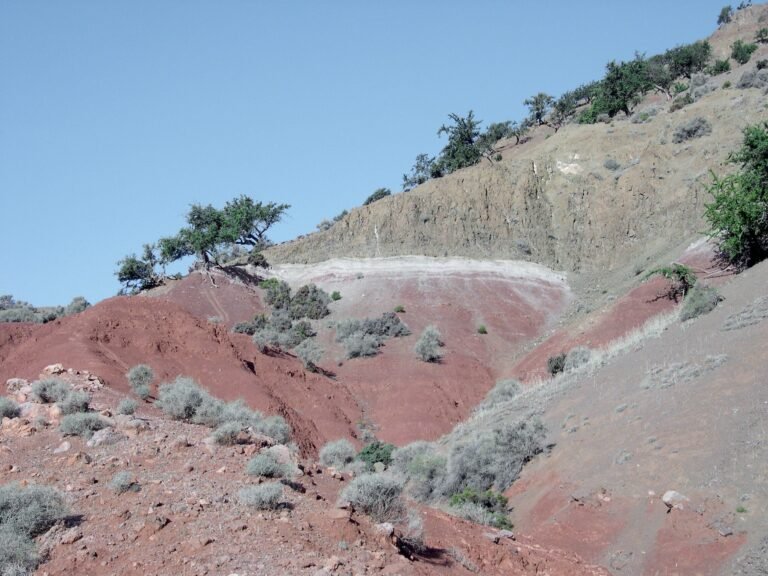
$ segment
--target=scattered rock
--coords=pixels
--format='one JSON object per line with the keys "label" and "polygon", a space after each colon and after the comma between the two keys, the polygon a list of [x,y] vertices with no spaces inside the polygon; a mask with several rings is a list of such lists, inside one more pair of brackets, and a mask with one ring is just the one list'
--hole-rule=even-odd
{"label": "scattered rock", "polygon": [[54,455],[55,454],[60,454],[69,451],[71,447],[71,445],[69,441],[63,441],[58,447],[53,450]]}
{"label": "scattered rock", "polygon": [[103,445],[110,445],[115,444],[126,439],[126,435],[111,428],[105,428],[95,432],[91,438],[87,443],[87,447],[95,447]]}
{"label": "scattered rock", "polygon": [[18,378],[11,378],[6,381],[6,388],[9,393],[14,394],[20,392],[30,384],[26,379]]}
{"label": "scattered rock", "polygon": [[48,375],[57,375],[62,374],[66,371],[61,363],[52,364],[47,366],[43,369],[43,374]]}
{"label": "scattered rock", "polygon": [[689,502],[689,499],[685,496],[676,491],[672,490],[667,490],[662,497],[662,500],[667,507],[670,511],[674,508],[682,510],[685,502]]}
{"label": "scattered rock", "polygon": [[384,523],[380,523],[375,525],[375,530],[379,533],[383,534],[387,536],[391,536],[394,532],[394,525],[388,522]]}

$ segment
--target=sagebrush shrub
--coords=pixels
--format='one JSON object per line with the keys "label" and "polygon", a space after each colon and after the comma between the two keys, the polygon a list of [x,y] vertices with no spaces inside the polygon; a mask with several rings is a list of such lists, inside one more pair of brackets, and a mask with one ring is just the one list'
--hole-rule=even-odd
{"label": "sagebrush shrub", "polygon": [[35,537],[45,532],[68,513],[68,509],[62,494],[54,488],[32,484],[24,487],[16,483],[11,483],[0,486],[0,526],[11,529],[30,537]]}
{"label": "sagebrush shrub", "polygon": [[591,350],[586,347],[580,346],[570,350],[566,356],[563,368],[565,372],[568,372],[576,369],[588,363],[591,358],[592,354]]}
{"label": "sagebrush shrub", "polygon": [[215,443],[221,445],[232,445],[236,444],[238,440],[238,436],[242,430],[242,425],[237,422],[227,422],[218,426],[212,433],[212,438]]}
{"label": "sagebrush shrub", "polygon": [[566,353],[562,353],[549,357],[547,361],[547,370],[552,377],[564,371],[565,362],[567,355]]}
{"label": "sagebrush shrub", "polygon": [[343,469],[355,459],[357,452],[351,442],[346,439],[339,439],[325,444],[319,453],[320,462],[327,467],[332,467],[340,470]]}
{"label": "sagebrush shrub", "polygon": [[698,283],[690,290],[685,298],[680,315],[680,320],[685,321],[710,312],[717,306],[722,299],[717,290],[713,287]]}
{"label": "sagebrush shrub", "polygon": [[130,398],[125,398],[120,401],[117,407],[117,413],[124,415],[133,415],[137,409],[138,403],[134,399]]}
{"label": "sagebrush shrub", "polygon": [[33,398],[42,403],[54,403],[64,400],[71,390],[70,386],[62,380],[53,378],[36,381],[32,385],[32,392]]}
{"label": "sagebrush shrub", "polygon": [[107,422],[96,413],[86,412],[79,412],[64,416],[60,422],[59,429],[64,435],[69,435],[80,436],[86,438],[90,438],[94,432],[102,429],[108,426]]}
{"label": "sagebrush shrub", "polygon": [[27,536],[8,527],[0,525],[0,575],[5,576],[26,576],[32,572],[39,562],[39,556],[36,550],[35,542]]}
{"label": "sagebrush shrub", "polygon": [[484,400],[477,407],[478,410],[489,409],[500,403],[508,401],[515,397],[521,391],[521,386],[518,380],[511,379],[498,380],[495,385],[487,394]]}
{"label": "sagebrush shrub", "polygon": [[167,415],[174,419],[190,421],[195,415],[202,403],[212,397],[193,380],[187,377],[178,376],[173,383],[161,385],[159,389],[158,399],[154,404]]}
{"label": "sagebrush shrub", "polygon": [[357,459],[365,463],[369,470],[373,470],[374,464],[380,462],[386,466],[390,466],[393,451],[395,450],[395,446],[391,444],[382,442],[378,440],[374,441],[364,446],[357,455]]}
{"label": "sagebrush shrub", "polygon": [[13,399],[5,397],[0,397],[0,421],[3,418],[14,418],[18,417],[20,413],[20,409],[18,403],[13,400]]}
{"label": "sagebrush shrub", "polygon": [[152,383],[154,379],[154,371],[147,365],[140,364],[131,368],[126,375],[132,389],[140,398],[145,399],[149,397]]}
{"label": "sagebrush shrub", "polygon": [[281,478],[289,474],[286,466],[278,461],[275,456],[267,452],[263,452],[251,458],[246,467],[246,473],[250,475],[259,476],[269,478]]}
{"label": "sagebrush shrub", "polygon": [[111,489],[118,494],[122,494],[129,491],[139,491],[140,487],[138,483],[134,481],[131,473],[127,471],[121,471],[114,474],[109,484]]}
{"label": "sagebrush shrub", "polygon": [[317,363],[322,359],[323,351],[312,339],[304,339],[294,350],[299,359],[301,359],[304,367],[311,372],[316,372],[318,369]]}
{"label": "sagebrush shrub", "polygon": [[688,122],[678,127],[673,134],[673,143],[681,143],[688,140],[701,137],[710,134],[712,130],[709,122],[704,117],[695,117]]}
{"label": "sagebrush shrub", "polygon": [[278,508],[283,494],[283,488],[281,484],[277,483],[267,483],[265,484],[249,486],[242,489],[238,492],[238,499],[244,505],[258,509],[266,510]]}
{"label": "sagebrush shrub", "polygon": [[266,291],[265,298],[266,303],[276,309],[288,309],[291,301],[291,289],[287,283],[274,278],[270,278],[261,282],[260,287]]}
{"label": "sagebrush shrub", "polygon": [[378,353],[378,349],[381,345],[380,339],[376,336],[359,332],[355,332],[342,341],[345,351],[346,357],[350,359],[354,358],[374,356]]}
{"label": "sagebrush shrub", "polygon": [[403,519],[405,510],[401,496],[403,489],[403,485],[401,481],[388,474],[364,474],[354,478],[341,494],[341,498],[347,501],[356,509],[368,515],[376,522],[397,522]]}
{"label": "sagebrush shrub", "polygon": [[55,404],[60,408],[62,414],[73,414],[88,411],[91,398],[89,394],[83,391],[70,391],[65,397],[65,398]]}
{"label": "sagebrush shrub", "polygon": [[502,529],[511,529],[512,525],[507,515],[508,500],[503,494],[488,490],[484,492],[478,492],[472,489],[466,489],[459,493],[452,495],[449,502],[451,507],[460,516],[473,522],[488,525]]}
{"label": "sagebrush shrub", "polygon": [[441,357],[439,348],[443,345],[441,334],[435,326],[427,326],[422,333],[414,348],[417,357],[426,362],[438,362]]}

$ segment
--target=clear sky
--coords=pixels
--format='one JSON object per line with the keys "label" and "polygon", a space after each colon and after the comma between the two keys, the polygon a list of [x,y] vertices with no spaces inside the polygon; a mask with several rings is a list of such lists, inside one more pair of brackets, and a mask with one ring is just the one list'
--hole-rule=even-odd
{"label": "clear sky", "polygon": [[340,1],[150,0],[0,0],[0,208],[4,249],[0,251],[0,292],[40,305],[66,303],[77,294],[93,302],[116,294],[115,262],[149,242],[178,231],[190,203],[221,205],[239,194],[293,205],[285,219],[273,230],[272,239],[279,242],[312,231],[321,220],[358,205],[378,186],[398,190],[417,153],[436,154],[444,145],[435,133],[450,112],[464,115],[471,108],[484,123],[524,118],[523,99],[541,90],[555,95],[601,76],[607,60],[631,58],[636,50],[651,54],[710,35],[724,0],[643,1],[359,0]]}

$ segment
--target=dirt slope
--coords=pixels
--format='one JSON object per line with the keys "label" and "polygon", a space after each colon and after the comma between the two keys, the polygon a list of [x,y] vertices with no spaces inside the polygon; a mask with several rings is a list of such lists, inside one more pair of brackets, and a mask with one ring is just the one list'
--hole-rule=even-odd
{"label": "dirt slope", "polygon": [[[488,161],[356,209],[327,231],[317,232],[270,249],[267,256],[271,263],[311,263],[337,257],[374,257],[402,255],[454,256],[532,260],[558,270],[594,272],[631,266],[675,248],[680,249],[700,234],[710,168],[718,170],[730,151],[738,147],[743,126],[768,118],[761,89],[722,89],[727,80],[735,86],[744,71],[753,69],[757,60],[768,57],[768,45],[762,45],[744,67],[732,61],[733,71],[709,80],[713,90],[694,103],[675,112],[668,112],[669,104],[663,96],[651,95],[636,109],[657,111],[646,124],[618,118],[610,124],[567,125],[555,133],[547,127],[537,129],[532,140],[521,146],[506,145],[501,162]],[[756,29],[768,22],[768,6],[762,5],[739,11],[733,21],[712,36],[715,55],[722,57],[737,37],[751,42]],[[699,115],[711,122],[712,134],[680,143],[673,142],[674,130]],[[621,165],[615,171],[604,166],[609,158]]]}
{"label": "dirt slope", "polygon": [[[764,424],[768,415],[768,393],[762,380],[768,366],[768,263],[763,263],[721,287],[725,301],[712,313],[685,324],[674,322],[659,337],[639,342],[603,366],[543,384],[528,393],[542,396],[541,412],[555,446],[550,454],[527,468],[512,492],[516,524],[547,545],[576,550],[588,560],[610,567],[618,574],[735,574],[738,558],[757,548],[768,529],[765,519],[768,511],[768,438]],[[681,510],[668,511],[659,498],[668,490],[678,491],[689,499]],[[559,390],[551,396],[546,390]]]}

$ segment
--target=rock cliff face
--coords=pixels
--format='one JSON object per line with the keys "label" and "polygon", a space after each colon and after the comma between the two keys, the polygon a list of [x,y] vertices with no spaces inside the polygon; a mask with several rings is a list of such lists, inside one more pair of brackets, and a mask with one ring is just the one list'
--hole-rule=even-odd
{"label": "rock cliff face", "polygon": [[[658,255],[700,235],[705,228],[702,218],[711,170],[723,173],[726,155],[740,145],[742,127],[766,118],[762,89],[722,88],[727,80],[735,87],[743,74],[754,69],[756,60],[767,57],[768,46],[763,45],[748,64],[735,67],[731,72],[704,80],[705,88],[697,88],[698,101],[675,112],[668,112],[670,103],[662,95],[651,95],[637,107],[633,119],[617,118],[612,124],[567,125],[556,133],[547,127],[539,128],[525,145],[505,144],[500,161],[487,161],[355,210],[327,231],[319,232],[271,248],[266,256],[272,263],[313,263],[336,257],[380,257],[404,255],[449,256],[532,260],[560,270],[587,272],[614,268],[635,260]],[[711,123],[711,134],[675,144],[674,131],[697,116]],[[718,31],[711,40],[718,56],[735,36],[750,38],[755,34],[740,25]]]}

